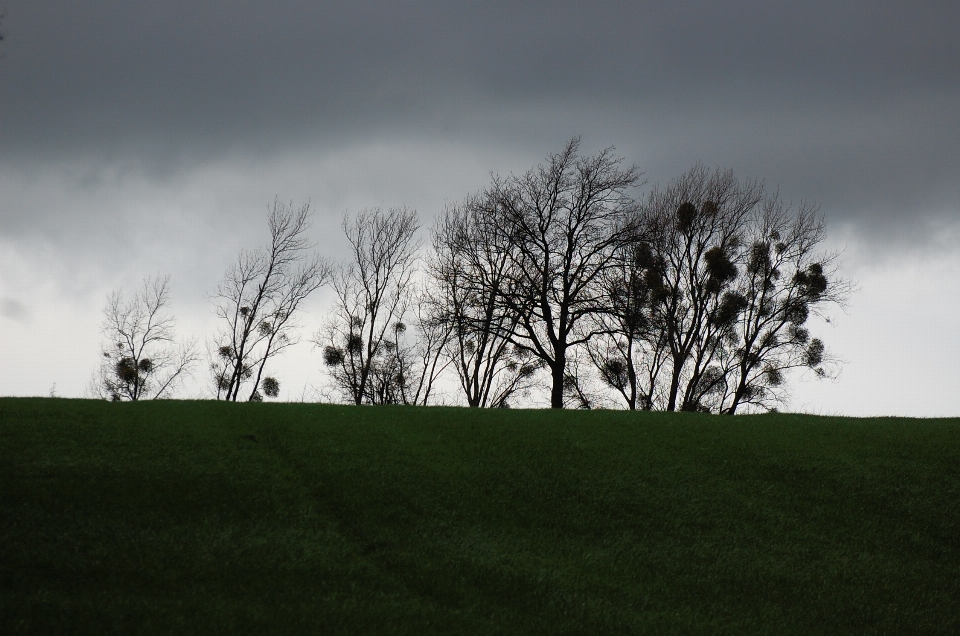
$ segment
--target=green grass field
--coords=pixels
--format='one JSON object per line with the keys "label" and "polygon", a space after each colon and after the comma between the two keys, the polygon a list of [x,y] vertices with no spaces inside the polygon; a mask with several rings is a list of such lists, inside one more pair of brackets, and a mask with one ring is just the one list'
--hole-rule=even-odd
{"label": "green grass field", "polygon": [[470,410],[466,409],[190,402],[119,404],[77,400],[0,398],[0,634],[110,633],[429,634],[778,633],[960,633],[960,420],[858,419],[781,415],[724,417],[690,414]]}

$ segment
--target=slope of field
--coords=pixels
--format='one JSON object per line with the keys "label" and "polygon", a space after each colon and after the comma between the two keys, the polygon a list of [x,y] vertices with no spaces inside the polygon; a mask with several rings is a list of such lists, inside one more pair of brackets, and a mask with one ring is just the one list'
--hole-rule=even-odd
{"label": "slope of field", "polygon": [[465,409],[194,402],[119,404],[77,400],[0,398],[0,633],[512,634],[691,633],[960,633],[960,420],[854,419],[783,415],[722,417],[691,414],[469,410]]}

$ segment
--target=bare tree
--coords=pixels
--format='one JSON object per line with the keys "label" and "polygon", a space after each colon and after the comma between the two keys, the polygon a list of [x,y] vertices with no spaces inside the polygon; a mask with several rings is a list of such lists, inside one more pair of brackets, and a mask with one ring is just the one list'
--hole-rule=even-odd
{"label": "bare tree", "polygon": [[502,212],[499,222],[511,261],[508,280],[501,296],[504,309],[516,317],[516,326],[507,336],[515,346],[537,358],[549,369],[551,377],[550,407],[563,408],[569,349],[587,342],[597,334],[588,318],[607,309],[608,300],[600,283],[616,249],[630,238],[632,231],[630,225],[634,204],[627,190],[637,184],[640,174],[635,167],[621,169],[622,160],[607,149],[592,157],[578,157],[579,138],[573,138],[560,153],[548,157],[547,164],[536,167],[521,177],[495,180],[491,189]]}
{"label": "bare tree", "polygon": [[710,171],[698,165],[665,187],[652,190],[643,209],[645,232],[655,260],[647,273],[651,297],[651,318],[655,330],[660,331],[669,349],[669,378],[664,393],[666,410],[704,410],[722,394],[725,376],[719,364],[725,340],[740,309],[738,298],[729,292],[738,274],[737,266],[750,215],[763,197],[762,185],[755,182],[738,182],[731,171]]}
{"label": "bare tree", "polygon": [[169,397],[181,384],[198,358],[195,349],[195,342],[177,342],[175,335],[175,319],[166,311],[169,307],[169,276],[145,279],[142,288],[127,302],[120,291],[111,293],[103,310],[104,318],[102,330],[107,342],[103,350],[100,368],[91,385],[91,393],[98,397],[115,401],[132,401]]}
{"label": "bare tree", "polygon": [[433,394],[437,379],[453,361],[444,354],[452,335],[452,325],[444,319],[441,306],[429,287],[422,287],[416,294],[416,299],[413,304],[415,341],[412,347],[407,348],[407,358],[412,361],[406,365],[408,370],[406,385],[408,391],[404,397],[404,403],[426,405]]}
{"label": "bare tree", "polygon": [[823,221],[814,207],[803,204],[795,213],[756,181],[738,181],[730,170],[710,172],[698,165],[664,188],[654,188],[642,209],[635,242],[608,272],[610,309],[595,318],[607,330],[587,349],[604,382],[618,391],[630,407],[734,413],[744,405],[770,409],[785,398],[785,371],[806,366],[819,375],[826,375],[834,362],[819,339],[811,338],[805,324],[809,315],[820,315],[831,304],[843,304],[852,286],[836,276],[837,256],[815,251],[826,235]]}
{"label": "bare tree", "polygon": [[733,414],[742,406],[749,405],[768,409],[785,400],[785,373],[791,369],[808,368],[821,377],[829,375],[837,364],[820,339],[811,337],[806,324],[810,315],[822,317],[827,306],[843,306],[852,290],[852,284],[838,276],[838,254],[818,250],[825,237],[825,223],[816,206],[802,203],[795,213],[774,194],[765,201],[758,215],[752,221],[747,237],[744,267],[733,294],[740,312],[733,324],[735,328],[729,340],[729,378],[720,408],[722,412]]}
{"label": "bare tree", "polygon": [[639,233],[630,243],[619,248],[602,278],[609,304],[606,311],[595,315],[597,337],[586,344],[587,355],[597,370],[603,383],[615,390],[630,410],[651,410],[659,396],[658,380],[667,361],[669,350],[664,333],[654,322],[651,312],[650,270],[655,266],[656,261],[648,243]]}
{"label": "bare tree", "polygon": [[439,376],[451,362],[442,355],[450,333],[449,325],[437,318],[435,302],[424,289],[410,293],[414,298],[405,314],[413,320],[412,326],[397,320],[374,357],[369,376],[366,401],[377,404],[427,405],[434,392],[435,384]]}
{"label": "bare tree", "polygon": [[279,394],[279,381],[274,377],[264,377],[267,362],[297,341],[295,317],[301,304],[313,292],[330,280],[332,268],[326,259],[308,253],[311,248],[306,236],[309,225],[309,203],[296,208],[291,203],[287,205],[275,200],[269,211],[270,245],[265,249],[241,252],[237,262],[230,268],[216,290],[214,301],[221,328],[214,338],[215,352],[211,363],[217,399],[236,401],[240,396],[242,388],[253,380],[247,400],[260,401],[264,396],[275,397]]}
{"label": "bare tree", "polygon": [[403,321],[410,304],[409,293],[416,268],[418,243],[414,239],[419,226],[415,211],[404,208],[393,208],[385,212],[379,208],[360,211],[352,222],[345,214],[343,228],[351,247],[351,261],[336,270],[333,280],[337,303],[325,327],[312,339],[316,345],[323,348],[324,363],[331,375],[336,390],[353,403],[402,403],[408,370],[397,359],[398,342],[407,328]]}
{"label": "bare tree", "polygon": [[517,323],[517,314],[504,310],[502,295],[512,261],[501,230],[497,225],[503,217],[494,196],[488,192],[468,197],[461,205],[448,207],[432,229],[433,255],[428,266],[436,292],[437,316],[450,330],[446,356],[455,370],[468,405],[472,407],[508,407],[512,398],[528,389],[541,362],[510,343],[510,337]]}

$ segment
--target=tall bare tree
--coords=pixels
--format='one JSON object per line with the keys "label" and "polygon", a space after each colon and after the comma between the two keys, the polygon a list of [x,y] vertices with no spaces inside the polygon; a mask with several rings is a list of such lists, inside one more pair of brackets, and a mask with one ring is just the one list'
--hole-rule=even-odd
{"label": "tall bare tree", "polygon": [[597,337],[586,345],[587,354],[598,372],[603,383],[615,390],[630,410],[651,410],[660,397],[659,379],[668,359],[669,351],[664,333],[654,321],[651,312],[650,270],[657,265],[652,250],[640,232],[632,241],[618,250],[603,278],[603,283],[609,303],[606,311],[595,315]]}
{"label": "tall bare tree", "polygon": [[815,207],[803,204],[794,212],[756,181],[738,181],[730,170],[710,172],[699,164],[664,188],[654,188],[643,206],[634,243],[609,271],[610,309],[595,318],[607,331],[587,349],[603,380],[623,397],[629,407],[735,413],[743,405],[769,409],[785,399],[785,372],[796,367],[809,367],[819,375],[826,375],[834,362],[821,341],[811,337],[805,325],[809,315],[820,315],[831,304],[843,304],[852,287],[836,275],[837,255],[816,251],[825,237],[824,224]]}
{"label": "tall bare tree", "polygon": [[91,393],[98,397],[115,401],[132,401],[169,397],[181,384],[198,358],[195,342],[178,342],[175,335],[175,319],[169,312],[169,276],[145,278],[142,288],[128,301],[120,291],[111,293],[103,310],[104,318],[102,328],[107,344],[103,349],[100,367],[91,385]]}
{"label": "tall bare tree", "polygon": [[326,324],[314,337],[314,343],[323,349],[324,363],[330,373],[336,390],[354,404],[402,402],[403,385],[409,377],[402,366],[397,367],[397,348],[406,328],[403,319],[409,307],[411,286],[416,269],[418,243],[415,238],[419,225],[416,212],[405,208],[392,208],[386,211],[376,208],[360,211],[352,221],[345,215],[343,228],[351,247],[351,260],[336,270],[333,280],[336,302],[333,312]]}
{"label": "tall bare tree", "polygon": [[221,327],[214,338],[215,352],[211,365],[217,398],[232,401],[237,401],[244,386],[252,386],[246,399],[253,401],[261,400],[263,396],[276,397],[279,392],[279,381],[274,377],[263,376],[267,363],[281,352],[299,341],[296,332],[298,326],[294,320],[302,302],[312,293],[331,279],[332,268],[328,261],[318,255],[309,253],[311,248],[306,235],[309,225],[309,203],[298,207],[275,200],[269,209],[268,222],[270,242],[267,248],[241,252],[237,262],[229,269],[215,292],[214,302]]}
{"label": "tall bare tree", "polygon": [[504,309],[516,317],[516,326],[507,336],[515,346],[540,360],[549,370],[551,378],[550,407],[563,408],[569,349],[587,342],[597,334],[589,318],[607,309],[608,301],[600,281],[614,253],[633,234],[630,224],[635,204],[627,191],[637,184],[640,174],[635,167],[621,168],[622,160],[607,149],[590,158],[578,156],[579,138],[573,138],[560,153],[549,156],[545,165],[538,166],[522,176],[495,180],[490,190],[498,199],[499,223],[510,259],[509,276],[501,297]]}
{"label": "tall bare tree", "polygon": [[832,373],[836,362],[819,338],[812,338],[806,325],[810,316],[823,317],[827,307],[844,305],[853,289],[852,284],[838,275],[838,254],[819,250],[826,236],[825,222],[817,207],[803,202],[795,212],[774,195],[765,200],[759,212],[751,222],[746,238],[744,263],[734,291],[740,312],[733,323],[734,329],[729,338],[727,380],[719,411],[732,414],[744,405],[770,409],[785,400],[785,372],[797,368],[808,368],[821,377]]}
{"label": "tall bare tree", "polygon": [[655,329],[660,330],[669,349],[669,375],[663,408],[667,410],[699,410],[707,408],[705,401],[722,393],[723,374],[719,364],[726,336],[740,310],[740,298],[729,292],[738,274],[737,265],[751,213],[764,197],[762,185],[755,182],[738,182],[731,170],[710,172],[699,164],[664,188],[656,187],[651,191],[643,208],[646,238],[654,254],[654,264],[647,272],[651,296],[651,316]]}
{"label": "tall bare tree", "polygon": [[504,310],[502,296],[512,262],[502,231],[498,226],[503,217],[493,193],[488,192],[468,197],[462,204],[448,207],[438,220],[432,231],[433,253],[429,266],[436,296],[437,316],[450,330],[447,355],[455,370],[468,405],[472,407],[507,407],[514,396],[528,390],[540,361],[510,343],[518,319],[515,313]]}

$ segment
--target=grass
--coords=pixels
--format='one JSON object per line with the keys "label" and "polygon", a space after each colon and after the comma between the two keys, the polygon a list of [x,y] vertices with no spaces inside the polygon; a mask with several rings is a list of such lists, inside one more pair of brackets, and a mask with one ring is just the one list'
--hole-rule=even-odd
{"label": "grass", "polygon": [[0,632],[13,634],[208,633],[334,634],[873,633],[960,633],[960,420],[858,419],[785,415],[723,417],[691,414],[469,410],[465,409],[194,402],[118,404],[77,400],[0,398]]}

